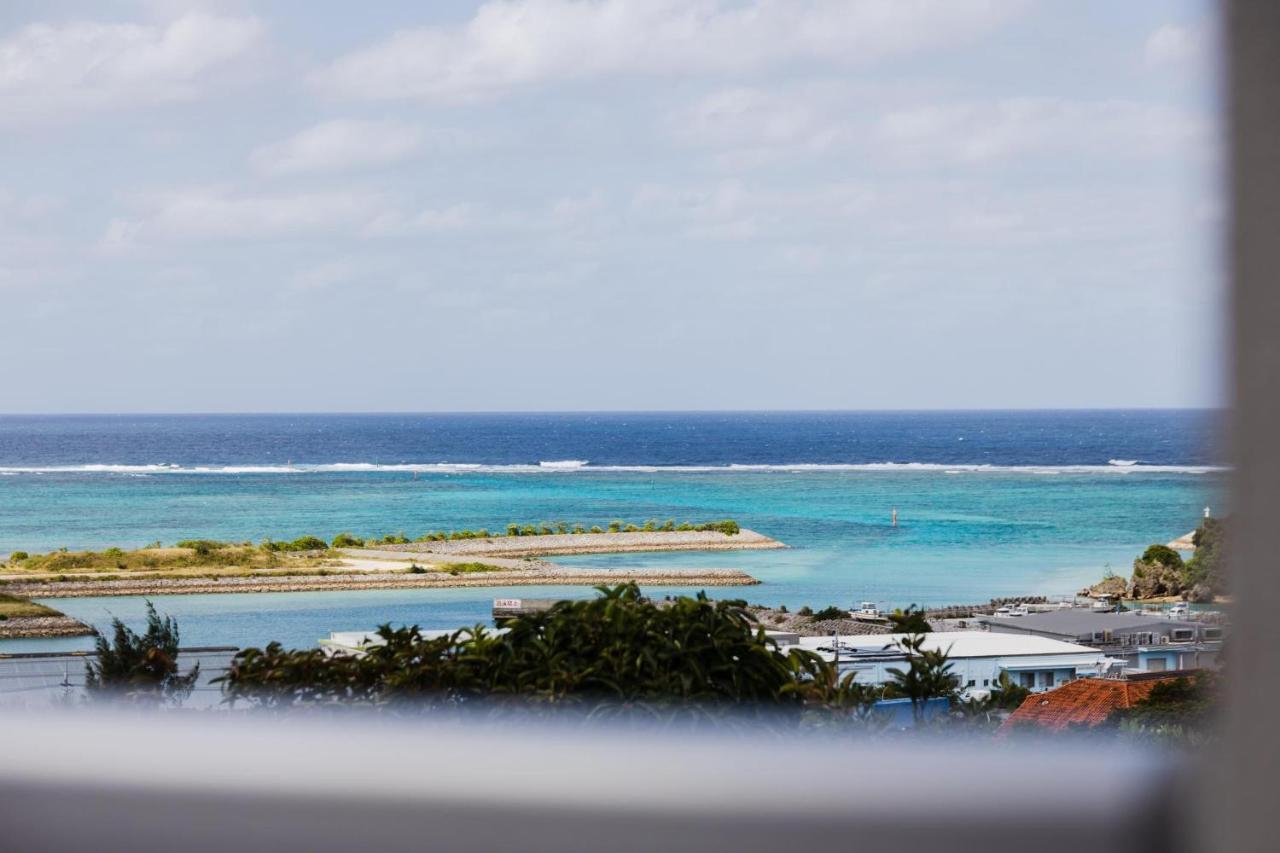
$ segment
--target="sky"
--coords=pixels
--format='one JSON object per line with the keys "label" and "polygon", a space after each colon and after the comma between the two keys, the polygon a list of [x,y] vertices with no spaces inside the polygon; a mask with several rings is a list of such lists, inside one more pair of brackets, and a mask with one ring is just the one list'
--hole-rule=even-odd
{"label": "sky", "polygon": [[1220,405],[1224,398],[1221,97],[1213,7],[1200,2],[1043,2],[991,0],[653,0],[461,2],[5,2],[0,8],[0,412],[404,411],[1171,407]]}

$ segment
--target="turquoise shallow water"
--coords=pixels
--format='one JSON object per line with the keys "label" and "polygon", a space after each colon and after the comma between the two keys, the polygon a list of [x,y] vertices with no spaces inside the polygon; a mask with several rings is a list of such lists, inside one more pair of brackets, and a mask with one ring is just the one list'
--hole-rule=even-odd
{"label": "turquoise shallow water", "polygon": [[[1001,595],[1070,593],[1100,577],[1109,565],[1122,574],[1147,543],[1168,541],[1194,527],[1205,504],[1220,508],[1224,474],[1179,472],[948,470],[575,471],[562,473],[360,471],[295,474],[96,474],[56,472],[0,478],[0,550],[131,545],[195,535],[232,539],[325,535],[348,529],[361,534],[484,526],[498,530],[511,521],[582,521],[731,518],[793,546],[785,551],[566,558],[564,563],[597,566],[705,566],[742,568],[765,582],[760,586],[712,591],[765,603],[820,606],[871,599],[889,606],[970,602]],[[273,639],[306,647],[332,630],[365,630],[385,621],[443,628],[486,621],[493,597],[589,595],[589,590],[574,587],[501,590],[432,590],[162,597],[155,603],[179,619],[187,645],[260,644]],[[73,615],[101,625],[113,614],[135,620],[143,609],[140,599],[62,599],[53,604]],[[0,641],[0,651],[84,647],[83,641]],[[889,525],[892,508],[899,509],[899,527]]]}

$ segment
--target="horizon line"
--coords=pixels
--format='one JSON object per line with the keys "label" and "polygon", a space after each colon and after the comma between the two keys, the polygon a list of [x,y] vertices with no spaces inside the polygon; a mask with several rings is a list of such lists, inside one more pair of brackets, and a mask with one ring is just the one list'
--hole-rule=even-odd
{"label": "horizon line", "polygon": [[1226,404],[1197,406],[1075,406],[1053,407],[932,407],[838,408],[686,409],[666,408],[644,409],[460,409],[422,410],[260,410],[170,411],[154,410],[120,411],[32,411],[0,412],[0,418],[15,417],[120,417],[143,416],[178,417],[290,416],[399,416],[464,415],[725,415],[804,414],[935,414],[958,413],[1061,413],[1182,412],[1227,413],[1232,408]]}

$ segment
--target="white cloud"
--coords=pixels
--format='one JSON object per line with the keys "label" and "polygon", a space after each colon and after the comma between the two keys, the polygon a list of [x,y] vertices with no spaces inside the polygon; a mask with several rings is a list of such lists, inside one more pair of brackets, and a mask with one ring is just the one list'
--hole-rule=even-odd
{"label": "white cloud", "polygon": [[1152,33],[1145,42],[1143,56],[1147,65],[1153,67],[1180,65],[1194,62],[1202,58],[1206,52],[1205,35],[1203,30],[1169,24],[1161,27]]}
{"label": "white cloud", "polygon": [[817,187],[762,188],[732,179],[702,186],[676,186],[665,184],[646,184],[636,190],[631,198],[630,214],[636,222],[674,230],[689,238],[742,241],[758,237],[785,239],[796,230],[809,237],[827,227],[842,228],[850,218],[865,215],[875,203],[875,193],[866,186],[854,183],[834,182]]}
{"label": "white cloud", "polygon": [[984,103],[944,104],[897,111],[884,116],[877,124],[876,136],[894,155],[964,162],[983,162],[1033,154],[1071,155],[1092,154],[1105,156],[1108,160],[1141,158],[1171,150],[1183,150],[1209,137],[1205,123],[1185,111],[1159,105],[1128,101],[1072,101],[1050,98],[1017,98]]}
{"label": "white cloud", "polygon": [[808,87],[801,89],[766,89],[746,87],[734,87],[713,92],[668,118],[666,122],[668,133],[680,143],[713,151],[718,166],[734,171],[759,165],[782,158],[821,153],[852,141],[857,135],[847,103],[833,91]]}
{"label": "white cloud", "polygon": [[494,224],[495,216],[483,214],[475,205],[457,204],[438,208],[428,208],[409,214],[398,211],[390,211],[379,214],[363,230],[364,235],[372,237],[393,237],[454,231],[475,227],[483,223]]}
{"label": "white cloud", "polygon": [[47,117],[81,110],[109,108],[126,104],[149,103],[193,97],[215,72],[250,49],[260,37],[264,27],[256,18],[235,18],[190,14],[163,26],[117,23],[79,22],[56,26],[34,23],[0,39],[0,121]]}
{"label": "white cloud", "polygon": [[158,196],[149,200],[147,213],[137,218],[117,218],[110,222],[99,244],[105,250],[120,250],[155,241],[189,241],[286,238],[292,236],[357,232],[375,217],[385,203],[379,196],[358,192],[320,192],[272,195],[239,195],[218,190],[196,189]]}
{"label": "white cloud", "polygon": [[29,225],[40,221],[63,206],[63,199],[47,193],[20,194],[0,187],[0,228],[9,225]]}
{"label": "white cloud", "polygon": [[461,203],[423,208],[410,212],[393,209],[382,212],[364,228],[363,235],[371,237],[396,237],[466,231],[489,231],[496,230],[537,232],[545,234],[570,234],[602,216],[604,200],[599,191],[580,196],[563,196],[529,208],[502,207],[473,203]]}
{"label": "white cloud", "polygon": [[489,96],[538,83],[615,74],[742,73],[807,58],[844,65],[965,40],[996,25],[1018,4],[1007,0],[953,0],[942,4],[917,0],[761,0],[743,5],[710,0],[657,0],[641,3],[608,0],[587,3],[564,0],[515,0],[485,3],[467,23],[457,27],[426,27],[399,31],[384,41],[341,57],[316,77],[319,84],[341,95],[368,99],[423,98],[452,100]]}
{"label": "white cloud", "polygon": [[723,239],[747,239],[759,232],[759,223],[756,213],[759,206],[758,196],[737,180],[725,180],[713,186],[699,187],[684,187],[661,184],[649,184],[639,187],[633,195],[631,205],[633,214],[642,220],[649,220],[661,225],[674,224],[688,237]]}
{"label": "white cloud", "polygon": [[369,273],[367,264],[357,264],[347,260],[341,260],[321,264],[295,273],[290,280],[291,289],[297,291],[321,290],[347,283]]}
{"label": "white cloud", "polygon": [[362,167],[385,165],[406,159],[421,147],[424,132],[417,126],[397,121],[377,121],[346,119],[336,119],[314,125],[285,140],[256,149],[251,158],[254,166],[260,171],[273,174],[290,174],[339,171]]}

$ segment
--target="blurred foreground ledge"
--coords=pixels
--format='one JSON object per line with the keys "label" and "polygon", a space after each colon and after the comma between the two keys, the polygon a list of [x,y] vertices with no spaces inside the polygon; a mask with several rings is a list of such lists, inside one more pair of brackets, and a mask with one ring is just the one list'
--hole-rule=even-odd
{"label": "blurred foreground ledge", "polygon": [[1126,750],[1098,742],[1020,742],[1003,748],[923,737],[871,741],[845,736],[753,737],[749,730],[726,736],[588,725],[395,721],[349,712],[323,717],[47,711],[40,714],[0,713],[6,744],[0,768],[0,822],[6,849],[18,850],[351,851],[518,849],[544,851],[895,849],[1097,851],[1179,850],[1186,845],[1194,773],[1169,756]]}

